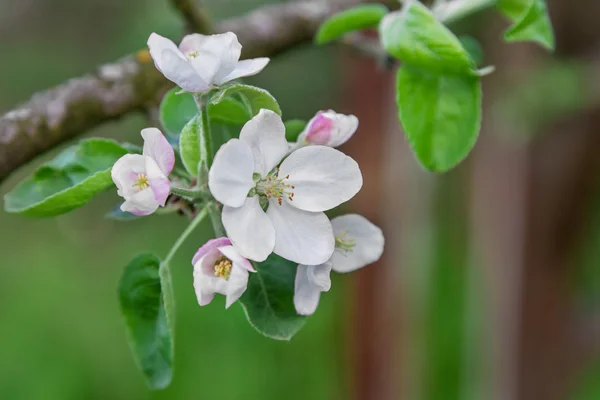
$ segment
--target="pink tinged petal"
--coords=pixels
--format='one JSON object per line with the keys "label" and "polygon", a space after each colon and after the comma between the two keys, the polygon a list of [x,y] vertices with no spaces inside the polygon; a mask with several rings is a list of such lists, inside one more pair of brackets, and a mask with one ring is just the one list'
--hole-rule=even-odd
{"label": "pink tinged petal", "polygon": [[294,194],[293,201],[285,200],[294,206],[302,210],[315,212],[329,210],[351,199],[362,187],[362,175],[358,165],[354,160],[338,150],[324,146],[308,146],[297,150],[284,160],[280,167],[279,177],[290,176],[284,182],[293,187]]}
{"label": "pink tinged petal", "polygon": [[202,258],[194,265],[193,278],[193,283],[197,299],[200,306],[206,305],[210,303],[214,297],[215,291],[216,277],[210,275],[206,273],[202,267]]}
{"label": "pink tinged petal", "polygon": [[141,131],[141,134],[144,140],[143,155],[150,157],[154,160],[165,175],[169,175],[174,166],[175,160],[175,156],[173,148],[158,128],[146,128]]}
{"label": "pink tinged petal", "polygon": [[355,214],[349,214],[334,218],[331,222],[335,236],[353,240],[354,246],[349,251],[345,252],[337,248],[336,249],[331,259],[334,271],[341,273],[350,272],[375,262],[379,260],[383,252],[385,240],[381,229],[362,216]]}
{"label": "pink tinged petal", "polygon": [[167,198],[170,193],[170,182],[163,172],[152,157],[146,157],[146,171],[148,182],[154,194],[154,199],[159,205],[164,206],[166,202]]}
{"label": "pink tinged petal", "polygon": [[128,212],[137,216],[143,216],[151,214],[159,207],[159,203],[155,199],[153,191],[149,188],[147,188],[132,195],[128,197],[124,203],[119,207],[123,211]]}
{"label": "pink tinged petal", "polygon": [[230,245],[224,245],[219,247],[218,250],[233,263],[251,272],[256,272],[250,261],[243,257],[235,247],[229,244]]}
{"label": "pink tinged petal", "polygon": [[230,32],[224,34],[208,35],[194,34],[188,35],[183,39],[180,45],[180,49],[184,54],[189,55],[192,65],[199,75],[210,85],[214,83],[220,83],[224,77],[231,73],[234,69],[240,56],[242,47],[234,33]]}
{"label": "pink tinged petal", "polygon": [[359,122],[357,117],[353,115],[348,115],[340,114],[330,111],[331,115],[334,119],[334,128],[332,136],[330,141],[328,145],[331,147],[337,147],[343,144],[349,140],[354,134],[358,128]]}
{"label": "pink tinged petal", "polygon": [[212,194],[217,200],[225,205],[232,207],[239,207],[243,205],[246,200],[248,192],[255,186],[252,176],[254,171],[254,160],[252,151],[247,144],[238,139],[231,139],[226,143],[217,151],[213,163],[209,172],[209,188]]}
{"label": "pink tinged petal", "polygon": [[285,138],[285,127],[280,116],[271,110],[262,109],[258,114],[244,125],[240,134],[240,140],[247,144],[252,150],[254,157],[254,171],[264,176],[275,167],[288,152],[289,146]]}
{"label": "pink tinged petal", "polygon": [[313,283],[310,277],[312,270],[316,266],[298,265],[298,267],[295,279],[294,304],[296,311],[299,315],[311,315],[316,311],[320,298],[321,291],[319,287]]}
{"label": "pink tinged petal", "polygon": [[136,154],[126,154],[116,161],[111,170],[111,176],[113,181],[117,187],[119,196],[128,197],[136,193],[137,191],[134,186],[138,178],[138,174],[145,173],[146,157]]}
{"label": "pink tinged petal", "polygon": [[307,126],[300,136],[303,140],[310,144],[317,145],[328,145],[332,137],[334,126],[334,120],[324,112],[320,110],[314,118],[310,120]]}
{"label": "pink tinged petal", "polygon": [[275,229],[275,243],[274,252],[284,258],[301,264],[316,265],[326,262],[331,256],[335,246],[335,242],[330,221],[324,213],[318,213],[303,211],[293,207],[284,201],[281,206],[274,201],[270,201],[267,213]]}
{"label": "pink tinged petal", "polygon": [[259,262],[263,261],[272,253],[275,246],[275,230],[269,218],[265,213],[260,206],[258,196],[248,197],[243,207],[235,208],[226,206],[223,208],[222,221],[228,236],[239,253],[245,258]]}
{"label": "pink tinged petal", "polygon": [[222,84],[239,78],[256,75],[260,72],[266,67],[270,60],[269,58],[254,58],[256,59],[243,60],[238,62],[233,71],[226,76],[222,78],[216,83]]}
{"label": "pink tinged petal", "polygon": [[194,256],[192,260],[192,264],[195,265],[199,259],[209,253],[209,252],[218,250],[219,247],[227,246],[231,246],[231,241],[226,237],[212,239],[208,241],[198,249]]}
{"label": "pink tinged petal", "polygon": [[228,308],[236,301],[240,298],[247,288],[248,279],[249,275],[249,271],[245,267],[241,266],[234,262],[231,271],[231,273],[227,282],[227,287],[225,295],[226,295],[226,308]]}

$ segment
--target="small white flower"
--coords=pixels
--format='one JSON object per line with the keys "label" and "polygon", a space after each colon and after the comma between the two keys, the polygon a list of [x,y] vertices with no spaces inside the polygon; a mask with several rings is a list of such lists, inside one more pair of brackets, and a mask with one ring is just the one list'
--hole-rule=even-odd
{"label": "small white flower", "polygon": [[166,78],[175,83],[184,90],[190,92],[205,92],[214,86],[218,86],[235,79],[258,74],[268,63],[270,58],[259,58],[239,61],[242,47],[234,33],[229,32],[222,34],[210,35],[192,34],[185,36],[178,47],[170,40],[155,33],[151,34],[147,43],[156,67]]}
{"label": "small white flower", "polygon": [[320,293],[329,291],[331,284],[329,275],[332,269],[339,273],[345,273],[353,271],[375,262],[382,256],[384,245],[384,236],[380,229],[365,218],[356,214],[349,214],[335,218],[331,221],[335,237],[335,250],[331,258],[326,262],[320,265],[299,265],[297,271],[295,282],[294,302],[297,313],[301,315],[312,315],[319,304]]}
{"label": "small white flower", "polygon": [[[302,264],[315,265],[323,263],[331,257],[335,246],[331,223],[323,212],[351,199],[362,187],[362,176],[357,163],[349,157],[338,151],[324,146],[310,146],[295,151],[281,163],[280,168],[275,168],[288,151],[288,144],[285,139],[285,127],[280,117],[274,112],[263,109],[242,128],[239,139],[232,139],[222,146],[216,154],[209,175],[209,188],[214,197],[224,205],[222,219],[229,238],[245,257],[257,261],[264,261],[270,253],[274,252],[282,257]],[[268,201],[268,208],[264,211],[259,201],[259,196]]]}
{"label": "small white flower", "polygon": [[170,191],[170,182],[167,177],[173,168],[175,160],[173,149],[161,132],[156,128],[146,128],[140,132],[144,140],[143,154],[127,154],[120,158],[114,165],[111,170],[112,179],[118,189],[118,195],[124,198],[125,202],[121,206],[121,210],[140,216],[151,214],[160,206],[164,206]]}
{"label": "small white flower", "polygon": [[199,305],[203,306],[209,304],[214,297],[215,292],[226,296],[226,308],[229,308],[234,302],[238,300],[245,291],[247,287],[249,272],[256,272],[250,262],[239,254],[228,238],[223,237],[210,240],[201,247],[196,253],[193,258],[192,263],[194,267],[193,275],[194,279],[194,287]]}
{"label": "small white flower", "polygon": [[337,147],[343,144],[351,138],[358,128],[359,122],[356,116],[352,115],[346,115],[338,113],[332,110],[326,111],[319,111],[309,122],[303,131],[299,136],[296,144],[292,144],[292,148],[297,148],[308,145],[322,145],[332,147]]}

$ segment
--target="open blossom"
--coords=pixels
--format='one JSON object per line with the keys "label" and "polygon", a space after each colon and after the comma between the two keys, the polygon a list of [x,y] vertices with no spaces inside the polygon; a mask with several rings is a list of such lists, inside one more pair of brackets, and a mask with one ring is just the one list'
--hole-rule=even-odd
{"label": "open blossom", "polygon": [[339,273],[350,272],[375,262],[382,256],[384,245],[384,236],[380,229],[365,218],[356,214],[349,214],[335,218],[331,221],[335,237],[335,250],[331,258],[326,262],[320,265],[298,265],[295,283],[294,303],[297,313],[303,315],[312,315],[316,309],[320,298],[320,293],[328,291],[331,285],[330,276],[331,269]]}
{"label": "open blossom", "polygon": [[111,171],[112,179],[117,187],[119,195],[126,200],[121,206],[121,210],[140,216],[151,214],[160,206],[164,206],[170,191],[170,182],[167,177],[174,167],[175,158],[173,149],[164,136],[157,128],[147,128],[140,131],[144,141],[143,154],[127,154],[120,158],[114,165]]}
{"label": "open blossom", "polygon": [[308,145],[322,145],[332,147],[337,147],[343,144],[351,138],[358,128],[359,122],[356,116],[352,115],[346,115],[338,113],[332,110],[326,111],[319,111],[309,122],[303,131],[299,136],[295,145],[292,145],[292,149]]}
{"label": "open blossom", "polygon": [[222,34],[210,35],[192,34],[185,36],[178,47],[170,40],[155,33],[151,34],[148,40],[150,54],[154,61],[156,67],[166,78],[175,83],[184,90],[190,92],[205,92],[214,86],[218,86],[235,79],[258,74],[268,63],[270,58],[259,58],[239,61],[242,47],[234,33],[229,32]]}
{"label": "open blossom", "polygon": [[[288,152],[288,144],[285,139],[285,127],[280,117],[274,112],[263,109],[242,128],[239,139],[231,139],[218,150],[209,173],[209,187],[213,196],[224,205],[222,219],[227,235],[244,256],[256,261],[264,261],[272,251],[282,257],[299,263],[313,265],[321,264],[331,257],[335,244],[331,223],[323,212],[337,206],[353,197],[362,187],[362,176],[357,163],[349,157],[334,149],[323,146],[310,146],[295,151],[276,167]],[[258,198],[268,201],[268,207],[265,212]]]}
{"label": "open blossom", "polygon": [[209,304],[214,297],[215,292],[226,296],[226,308],[229,308],[234,302],[238,300],[245,291],[247,287],[249,272],[256,272],[250,262],[239,254],[228,238],[223,237],[210,240],[197,251],[192,261],[194,268],[193,274],[194,278],[194,286],[198,302],[202,306]]}

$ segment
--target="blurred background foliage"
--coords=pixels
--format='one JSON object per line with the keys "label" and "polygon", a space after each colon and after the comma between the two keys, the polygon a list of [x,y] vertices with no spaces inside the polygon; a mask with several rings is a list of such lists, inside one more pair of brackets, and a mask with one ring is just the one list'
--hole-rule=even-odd
{"label": "blurred background foliage", "polygon": [[[471,243],[473,188],[467,170],[475,161],[471,161],[445,176],[432,178],[419,171],[416,180],[430,180],[430,194],[416,193],[418,203],[430,199],[424,232],[404,228],[397,240],[394,228],[405,220],[379,215],[389,240],[385,271],[402,270],[402,282],[389,282],[404,305],[391,305],[382,318],[402,318],[401,338],[395,328],[386,333],[390,350],[375,337],[359,333],[370,323],[360,317],[382,311],[377,305],[396,301],[397,296],[374,302],[378,282],[369,278],[370,268],[385,268],[379,264],[350,276],[333,276],[333,290],[322,297],[320,309],[290,343],[264,339],[248,325],[239,304],[226,311],[221,296],[204,309],[197,305],[192,286],[190,255],[212,234],[205,224],[178,254],[173,264],[177,311],[175,379],[166,391],[150,393],[130,356],[117,302],[116,286],[123,267],[138,253],[146,250],[164,256],[187,221],[176,215],[155,216],[124,223],[102,219],[119,201],[115,192],[107,192],[82,209],[54,219],[33,220],[0,212],[0,344],[0,397],[8,399],[337,399],[486,400],[495,374],[488,335],[496,328],[487,291],[495,283],[486,268],[479,268]],[[82,2],[71,0],[0,2],[0,40],[3,55],[0,72],[0,111],[27,99],[32,93],[93,69],[97,65],[144,47],[152,30],[175,39],[183,33],[181,22],[166,0],[94,0]],[[498,140],[517,150],[535,144],[553,121],[590,107],[595,98],[587,83],[596,73],[590,60],[542,61],[501,90],[485,92],[490,104],[487,116],[503,126]],[[348,108],[348,87],[364,84],[351,78],[362,67],[354,65],[357,56],[334,47],[320,48],[307,45],[276,57],[265,71],[247,82],[267,89],[278,99],[286,119],[311,117],[317,110],[331,108],[360,115],[372,100],[366,93],[355,108]],[[600,189],[587,199],[582,233],[569,257],[569,306],[597,321],[600,314]],[[600,400],[600,357],[590,357],[594,360],[578,365],[576,376],[569,381],[567,400]],[[86,134],[140,143],[139,130],[147,125],[147,117],[138,114],[106,125]],[[255,0],[206,0],[214,20],[242,14],[266,2]],[[392,170],[378,159],[391,149],[363,156],[375,167],[364,166],[365,180],[377,180],[378,175],[395,176],[407,173]],[[364,390],[373,385],[371,373],[385,373],[390,390],[384,394]],[[34,164],[16,172],[0,186],[1,196],[34,169]],[[354,153],[371,140],[368,134],[384,136],[366,125],[355,138]],[[385,353],[402,373],[381,361],[381,365],[364,364],[364,359],[376,362]],[[410,263],[396,246],[403,240],[413,255]],[[586,332],[597,346],[599,330],[595,324]],[[398,156],[415,163],[406,148]],[[520,397],[525,400],[544,400],[548,397]],[[387,128],[386,134],[397,135],[396,128]],[[384,89],[378,95],[392,101]],[[411,193],[399,193],[400,203]],[[46,160],[61,149],[40,157]]]}

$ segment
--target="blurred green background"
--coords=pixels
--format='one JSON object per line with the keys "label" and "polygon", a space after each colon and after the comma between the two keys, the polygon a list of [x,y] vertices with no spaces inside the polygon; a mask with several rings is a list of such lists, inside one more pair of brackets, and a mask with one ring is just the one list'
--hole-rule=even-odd
{"label": "blurred green background", "polygon": [[[580,48],[559,36],[559,56],[551,58],[526,45],[508,48],[486,33],[488,16],[459,27],[483,40],[488,64],[497,64],[499,72],[486,81],[486,120],[477,153],[450,174],[435,177],[420,170],[399,134],[393,107],[392,74],[340,47],[316,48],[308,44],[276,57],[265,71],[247,82],[268,89],[278,100],[286,118],[310,118],[317,110],[331,108],[359,115],[362,128],[346,149],[361,162],[366,187],[353,206],[383,226],[387,239],[385,261],[349,276],[334,276],[331,292],[323,296],[318,311],[291,342],[276,342],[260,336],[246,321],[239,304],[226,311],[221,296],[204,308],[198,307],[192,287],[191,255],[211,234],[208,224],[200,228],[176,256],[172,266],[177,303],[176,359],[174,383],[165,391],[150,393],[130,355],[115,293],[122,268],[137,254],[146,250],[164,256],[188,221],[176,215],[154,216],[128,222],[109,221],[102,217],[120,201],[114,192],[104,193],[83,208],[55,219],[34,220],[0,213],[0,399],[261,399],[554,400],[600,400],[600,168],[573,169],[565,179],[562,161],[574,150],[560,143],[565,134],[591,148],[598,144],[600,122],[592,117],[595,96],[587,90],[597,76],[594,61],[576,52]],[[0,111],[28,99],[32,93],[94,69],[98,65],[144,47],[151,31],[177,39],[183,32],[181,22],[166,0],[29,0],[17,2],[0,1]],[[146,116],[136,114],[86,133],[140,144],[139,131],[148,124]],[[240,15],[266,2],[254,0],[206,0],[214,20]],[[1,196],[60,148],[16,172],[0,186]],[[578,203],[560,201],[550,208],[546,188],[554,183],[560,195],[572,194],[588,184]],[[556,1],[548,2],[562,34],[580,23],[559,18],[570,13]],[[549,221],[566,210],[566,217],[539,228],[535,220]],[[600,34],[586,32],[596,46],[600,48]],[[537,243],[546,231],[557,234]],[[569,252],[555,253],[568,241]],[[570,191],[558,184],[574,181]],[[578,234],[568,230],[575,220]]]}

